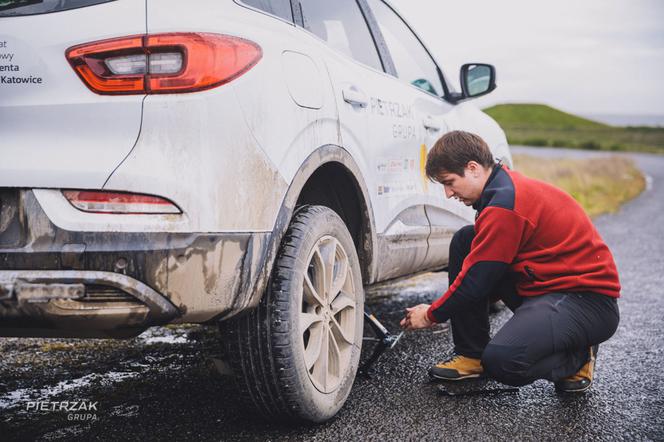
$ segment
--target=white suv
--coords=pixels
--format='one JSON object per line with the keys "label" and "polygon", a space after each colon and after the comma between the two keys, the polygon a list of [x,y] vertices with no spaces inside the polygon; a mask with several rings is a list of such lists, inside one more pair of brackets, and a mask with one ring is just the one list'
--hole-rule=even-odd
{"label": "white suv", "polygon": [[0,336],[129,337],[159,323],[220,323],[228,357],[244,394],[266,416],[319,421],[332,417],[343,405],[356,375],[363,334],[364,285],[447,266],[450,237],[458,228],[473,221],[473,210],[443,197],[442,187],[427,180],[423,171],[428,148],[446,131],[461,129],[477,133],[489,143],[497,159],[512,164],[504,132],[486,115],[463,100],[490,92],[495,86],[494,67],[482,64],[464,65],[461,71],[462,92],[454,91],[424,45],[388,3],[381,0],[201,0],[193,3],[173,0],[0,0]]}

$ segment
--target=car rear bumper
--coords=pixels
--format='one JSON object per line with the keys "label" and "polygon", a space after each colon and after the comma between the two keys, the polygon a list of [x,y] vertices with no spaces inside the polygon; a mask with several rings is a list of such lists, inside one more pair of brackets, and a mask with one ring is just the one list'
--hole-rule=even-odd
{"label": "car rear bumper", "polygon": [[60,229],[47,218],[31,190],[0,190],[0,336],[105,337],[130,337],[150,326],[174,322],[205,322],[232,316],[255,304],[255,285],[266,256],[269,233],[239,233],[105,232],[82,232]]}
{"label": "car rear bumper", "polygon": [[0,335],[27,336],[69,335],[74,336],[131,336],[143,330],[146,326],[168,322],[179,315],[179,310],[162,295],[147,285],[128,276],[111,272],[67,270],[0,270],[0,317],[2,321]]}

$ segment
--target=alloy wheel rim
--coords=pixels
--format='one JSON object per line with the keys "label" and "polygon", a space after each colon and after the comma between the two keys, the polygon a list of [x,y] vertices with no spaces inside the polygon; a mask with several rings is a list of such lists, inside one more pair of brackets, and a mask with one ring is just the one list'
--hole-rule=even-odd
{"label": "alloy wheel rim", "polygon": [[340,242],[332,236],[325,236],[318,240],[310,254],[306,271],[303,278],[301,307],[299,317],[300,331],[304,348],[304,363],[311,382],[320,392],[329,393],[337,389],[351,362],[351,355],[356,333],[356,293],[348,256]]}

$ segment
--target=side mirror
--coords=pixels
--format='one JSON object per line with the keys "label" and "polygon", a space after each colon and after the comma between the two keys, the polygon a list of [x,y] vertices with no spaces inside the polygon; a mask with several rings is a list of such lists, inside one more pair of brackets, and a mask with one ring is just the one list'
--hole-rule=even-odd
{"label": "side mirror", "polygon": [[465,64],[461,67],[460,76],[460,82],[463,94],[468,98],[472,98],[487,94],[496,88],[495,79],[495,69],[492,65],[486,64]]}
{"label": "side mirror", "polygon": [[494,66],[489,64],[475,63],[469,63],[463,65],[460,70],[460,82],[462,93],[454,93],[449,96],[451,102],[456,103],[464,100],[481,96],[489,93],[496,88],[496,74]]}

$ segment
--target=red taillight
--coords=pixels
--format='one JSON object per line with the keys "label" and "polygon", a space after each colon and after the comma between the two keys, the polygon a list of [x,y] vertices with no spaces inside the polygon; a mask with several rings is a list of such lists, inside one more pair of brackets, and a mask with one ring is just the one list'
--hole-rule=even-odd
{"label": "red taillight", "polygon": [[253,67],[262,58],[262,50],[258,45],[248,40],[231,36],[207,33],[168,33],[164,34],[125,37],[88,43],[69,48],[66,52],[66,56],[73,68],[88,87],[96,93],[105,95],[175,93],[192,92],[213,88],[233,80]]}
{"label": "red taillight", "polygon": [[148,195],[125,193],[97,191],[78,191],[68,190],[62,192],[69,202],[78,209],[86,212],[101,213],[126,214],[174,214],[181,213],[180,209],[171,202],[163,198]]}

